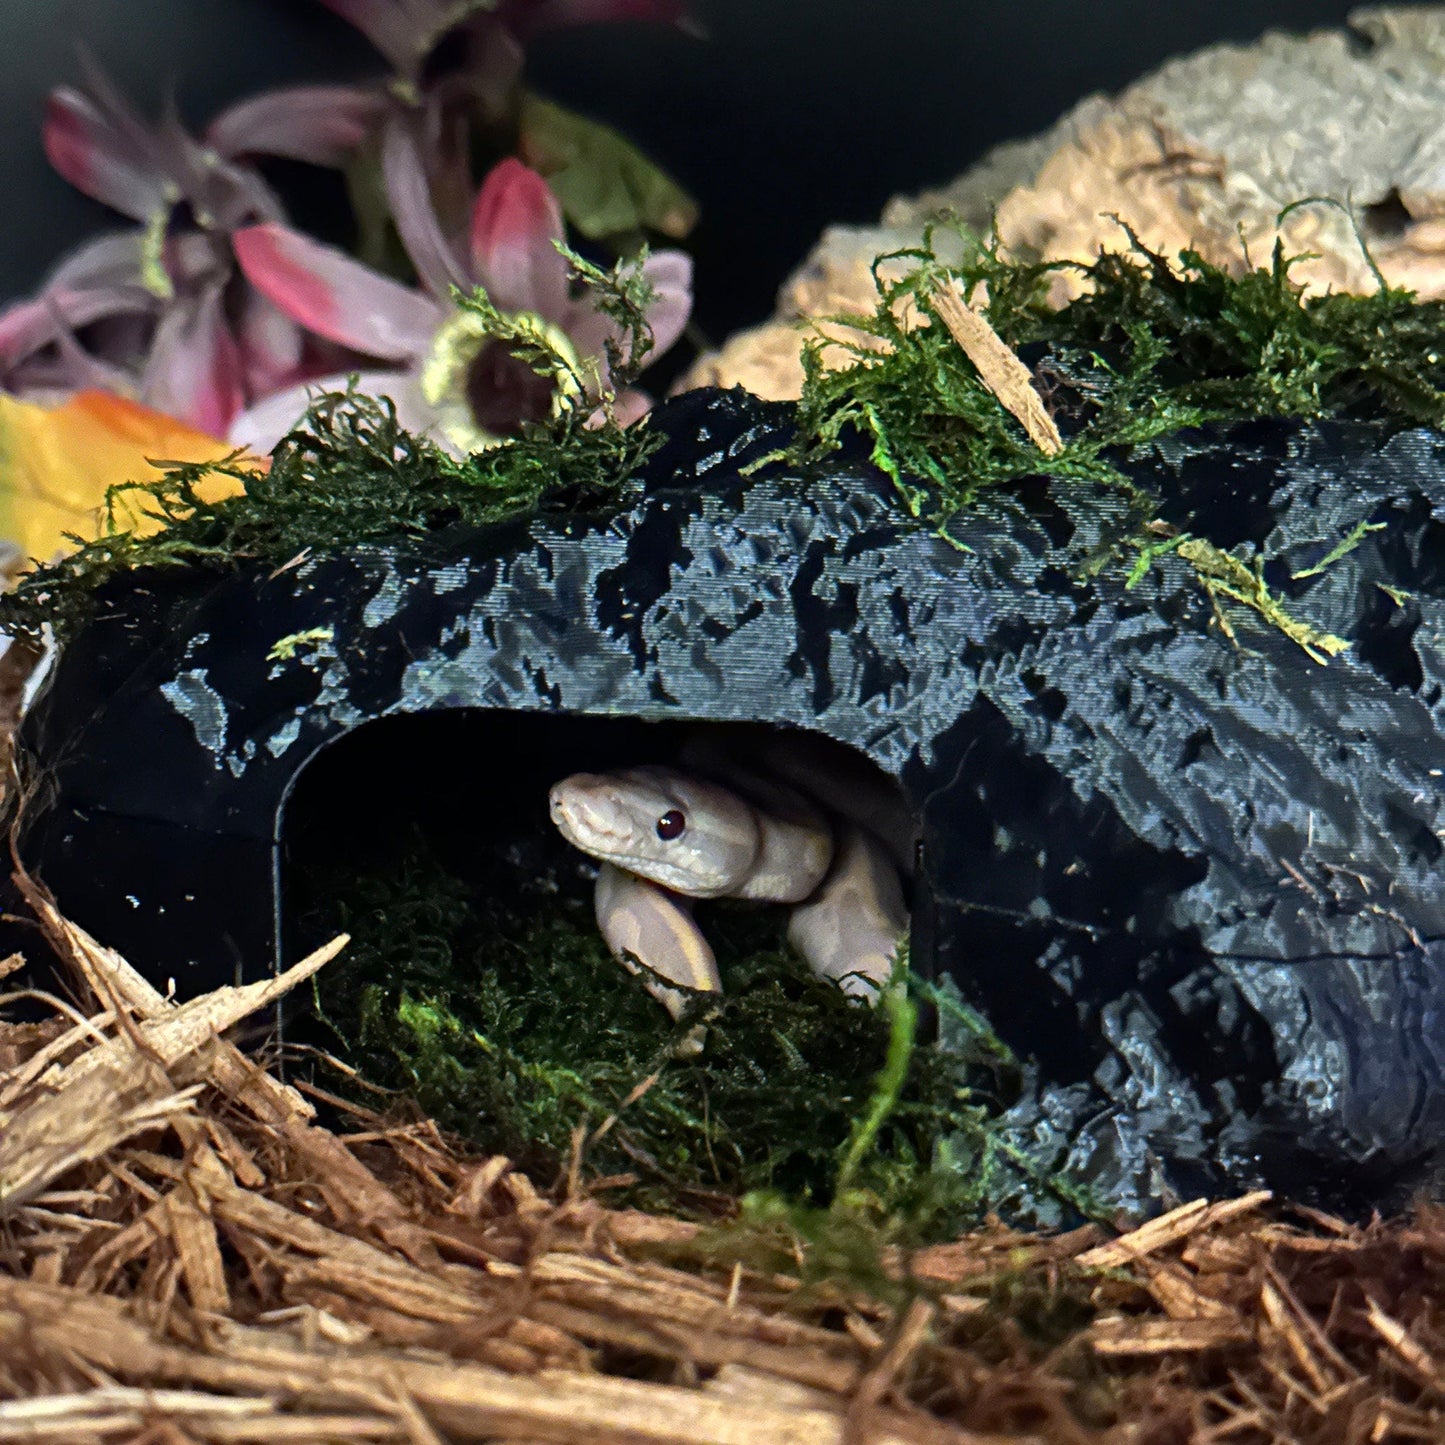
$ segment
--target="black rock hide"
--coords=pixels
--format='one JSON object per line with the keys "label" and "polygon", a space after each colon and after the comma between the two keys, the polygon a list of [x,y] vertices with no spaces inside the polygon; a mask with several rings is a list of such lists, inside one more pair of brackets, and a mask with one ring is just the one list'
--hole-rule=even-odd
{"label": "black rock hide", "polygon": [[[387,749],[341,784],[345,829],[405,806],[412,789],[479,827],[526,832],[553,775],[667,745],[671,727],[693,720],[805,727],[855,747],[900,780],[923,825],[913,956],[925,970],[948,975],[1025,1064],[1009,1118],[1040,1163],[1074,1170],[1120,1210],[1143,1213],[1163,1199],[1266,1185],[1345,1210],[1391,1204],[1435,1179],[1445,1138],[1445,891],[1441,887],[1445,558],[1445,436],[1344,424],[1254,424],[1173,438],[1130,462],[1164,520],[1227,549],[1247,544],[1269,560],[1264,577],[1293,616],[1352,645],[1324,666],[1252,611],[1208,594],[1184,559],[1164,555],[1131,590],[1124,504],[1105,489],[1036,481],[996,494],[941,539],[902,516],[886,478],[858,459],[798,474],[767,458],[788,436],[789,409],[706,391],[668,402],[654,414],[667,439],[612,516],[543,514],[527,522],[227,573],[155,572],[106,589],[94,621],[66,648],[23,735],[41,789],[23,832],[23,854],[78,922],[185,991],[273,968],[283,954],[288,796],[322,748],[376,720],[470,709],[480,731],[390,732]],[[1357,546],[1304,578],[1363,523]],[[274,644],[310,632],[287,658]]]}

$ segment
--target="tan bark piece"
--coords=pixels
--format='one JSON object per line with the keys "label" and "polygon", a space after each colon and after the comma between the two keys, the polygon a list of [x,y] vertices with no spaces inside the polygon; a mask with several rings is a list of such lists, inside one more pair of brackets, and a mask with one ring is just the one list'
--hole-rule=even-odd
{"label": "tan bark piece", "polygon": [[784,1384],[845,1395],[858,1387],[864,1373],[860,1363],[816,1347],[784,1346],[750,1337],[746,1323],[734,1334],[693,1329],[684,1332],[677,1326],[648,1322],[617,1312],[617,1301],[588,1310],[551,1300],[540,1300],[531,1308],[534,1315],[582,1339],[627,1348],[635,1351],[673,1356],[684,1353],[701,1365],[740,1370]]}
{"label": "tan bark piece", "polygon": [[191,1302],[199,1310],[221,1314],[230,1311],[230,1295],[214,1222],[190,1189],[181,1188],[163,1197],[166,1227],[177,1251],[183,1276]]}
{"label": "tan bark piece", "polygon": [[[1351,13],[1346,27],[1299,35],[1270,32],[1251,44],[1218,44],[1169,62],[1115,95],[1086,97],[1042,135],[1000,147],[945,186],[889,202],[877,227],[829,227],[779,292],[775,317],[702,357],[679,386],[742,384],[773,400],[797,397],[803,375],[799,358],[809,322],[841,312],[873,313],[879,297],[868,267],[877,255],[922,243],[927,223],[950,213],[985,235],[995,223],[1004,254],[1028,260],[1089,263],[1103,251],[1128,251],[1130,231],[1171,261],[1186,247],[1234,274],[1269,262],[1277,239],[1288,255],[1305,256],[1290,273],[1309,292],[1372,292],[1380,275],[1431,300],[1445,293],[1445,6],[1368,7]],[[1079,271],[1065,267],[1053,279],[1050,301],[1059,306],[1080,292]]]}
{"label": "tan bark piece", "polygon": [[1076,1257],[1075,1264],[1086,1269],[1108,1269],[1130,1262],[1179,1242],[1204,1228],[1220,1224],[1258,1210],[1272,1198],[1270,1191],[1257,1191],[1236,1199],[1214,1203],[1201,1199],[1186,1203],[1110,1243],[1085,1251]]}
{"label": "tan bark piece", "polygon": [[984,383],[1000,402],[1020,423],[1034,445],[1047,456],[1057,455],[1064,447],[1060,434],[1034,386],[1031,373],[991,327],[983,314],[968,304],[953,287],[941,285],[932,292],[933,303],[950,334],[972,362]]}
{"label": "tan bark piece", "polygon": [[1438,1359],[1411,1338],[1408,1330],[1371,1300],[1367,1305],[1367,1317],[1371,1326],[1385,1341],[1395,1355],[1418,1380],[1423,1386],[1445,1396],[1445,1370]]}
{"label": "tan bark piece", "polygon": [[1142,1356],[1210,1351],[1248,1345],[1254,1340],[1254,1332],[1248,1324],[1240,1321],[1207,1319],[1187,1320],[1126,1320],[1103,1319],[1096,1322],[1089,1331],[1089,1342],[1097,1354],[1116,1356]]}
{"label": "tan bark piece", "polygon": [[269,1007],[340,953],[350,939],[343,934],[278,976],[251,984],[225,987],[151,1017],[140,1026],[136,1039],[121,1035],[107,1045],[90,1051],[58,1074],[41,1080],[52,1087],[71,1086],[92,1071],[106,1069],[139,1050],[166,1069],[242,1020]]}
{"label": "tan bark piece", "polygon": [[65,1084],[61,1092],[48,1093],[30,1105],[0,1118],[0,1220],[10,1216],[80,1164],[97,1160],[123,1142],[167,1122],[190,1108],[199,1089],[172,1090],[163,1072],[145,1061],[131,1061],[93,1070]]}
{"label": "tan bark piece", "polygon": [[[839,1412],[802,1406],[773,1406],[716,1399],[696,1390],[629,1380],[546,1371],[530,1377],[513,1377],[485,1367],[415,1359],[398,1352],[306,1353],[253,1328],[235,1327],[227,1333],[228,1356],[220,1357],[154,1342],[145,1330],[117,1312],[59,1290],[37,1298],[37,1286],[0,1277],[0,1344],[15,1331],[15,1307],[24,1308],[32,1330],[52,1348],[66,1350],[116,1378],[258,1394],[280,1399],[305,1397],[333,1410],[377,1405],[390,1387],[411,1397],[440,1427],[470,1438],[508,1434],[566,1445],[587,1440],[603,1445],[751,1445],[764,1440],[781,1445],[843,1445],[845,1421]],[[884,1425],[870,1433],[870,1445],[979,1445],[987,1438],[921,1421],[912,1426]]]}

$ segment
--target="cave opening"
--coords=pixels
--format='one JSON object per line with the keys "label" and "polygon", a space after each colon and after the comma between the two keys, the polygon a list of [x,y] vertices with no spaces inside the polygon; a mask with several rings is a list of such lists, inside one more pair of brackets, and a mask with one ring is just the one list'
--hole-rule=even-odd
{"label": "cave opening", "polygon": [[[569,773],[677,761],[702,727],[710,744],[754,755],[772,743],[802,743],[849,795],[889,788],[911,818],[900,787],[862,754],[818,735],[757,724],[712,724],[468,709],[384,719],[365,724],[319,753],[299,776],[283,809],[278,892],[283,960],[290,964],[343,929],[353,935],[352,947],[321,974],[313,1010],[289,1023],[286,1040],[342,1058],[367,1084],[410,1096],[446,1128],[543,1173],[562,1166],[579,1120],[596,1127],[616,1112],[626,1117],[587,1156],[604,1173],[624,1170],[666,1188],[734,1193],[767,1183],[812,1194],[832,1176],[837,1148],[862,1111],[889,1050],[890,1017],[815,975],[788,944],[788,906],[722,898],[697,904],[696,921],[717,955],[723,993],[695,995],[677,1020],[613,959],[595,924],[592,897],[596,863],[566,842],[549,817],[548,789]],[[927,1158],[929,1131],[951,1117],[955,1062],[920,1052],[907,1087],[927,1104],[900,1121],[905,1151]],[[706,1047],[694,1057],[679,1045],[697,1026],[705,1029]]]}
{"label": "cave opening", "polygon": [[[575,914],[589,901],[597,865],[566,842],[548,818],[548,792],[553,784],[572,772],[600,772],[647,763],[674,764],[701,735],[721,754],[753,759],[777,739],[817,760],[817,778],[807,790],[818,803],[831,775],[848,800],[868,791],[891,792],[906,813],[902,787],[861,752],[820,734],[759,723],[679,721],[466,708],[387,717],[366,723],[320,751],[297,777],[283,805],[278,860],[278,934],[281,963],[292,964],[339,929],[366,922],[355,909],[333,906],[350,879],[407,877],[423,887],[430,869],[444,874],[487,915],[497,905],[530,915],[563,907]],[[747,927],[724,921],[721,929],[751,943],[781,939],[786,926],[782,905],[699,904],[699,922],[711,927],[714,912],[757,914]],[[901,861],[905,848],[895,841],[894,853]]]}

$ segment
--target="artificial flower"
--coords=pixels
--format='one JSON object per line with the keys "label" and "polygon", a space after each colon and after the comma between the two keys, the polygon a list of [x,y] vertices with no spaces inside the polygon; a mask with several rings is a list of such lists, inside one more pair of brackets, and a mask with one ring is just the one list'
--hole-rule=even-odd
{"label": "artificial flower", "polygon": [[[377,136],[401,125],[421,135],[423,164],[433,205],[445,228],[463,228],[474,183],[468,150],[480,138],[485,149],[511,149],[549,179],[570,223],[591,239],[606,240],[653,231],[678,239],[696,223],[697,204],[677,183],[614,130],[523,90],[523,45],[544,32],[575,25],[647,20],[697,32],[685,0],[320,0],[359,29],[387,59],[397,74],[384,93],[384,113],[377,118]],[[380,217],[360,206],[362,255],[379,258],[385,254],[385,231]]]}
{"label": "artificial flower", "polygon": [[[90,540],[106,531],[106,501],[108,488],[128,482],[156,480],[163,462],[215,462],[234,452],[231,443],[187,426],[173,417],[112,394],[82,390],[57,406],[46,406],[0,394],[0,534],[29,558],[45,562],[71,546],[67,534]],[[119,529],[145,534],[160,525],[146,513],[144,493],[119,493],[114,500],[113,524]],[[210,501],[239,491],[240,484],[228,476],[215,475],[206,479],[200,491]]]}
{"label": "artificial flower", "polygon": [[137,228],[103,235],[79,247],[50,274],[37,297],[0,313],[0,381],[10,392],[44,400],[84,388],[108,389],[169,413],[201,431],[221,436],[241,406],[305,373],[301,329],[247,283],[236,267],[230,238],[240,227],[284,219],[283,207],[258,172],[238,158],[248,148],[332,161],[364,133],[370,112],[346,87],[311,88],[249,101],[219,116],[205,145],[187,133],[170,112],[155,126],[141,120],[98,72],[90,71],[85,87],[60,87],[50,97],[43,129],[44,148],[56,169],[81,191],[137,223]]}
{"label": "artificial flower", "polygon": [[626,21],[651,21],[680,26],[692,26],[685,0],[460,0],[328,0],[320,2],[360,30],[401,76],[417,81],[430,55],[443,38],[459,37],[476,49],[490,44],[516,52],[517,44],[543,32],[576,25]]}
{"label": "artificial flower", "polygon": [[[586,290],[574,295],[566,259],[556,250],[565,233],[558,203],[540,175],[511,158],[492,169],[474,200],[465,245],[454,244],[443,232],[430,202],[426,180],[415,146],[401,131],[390,131],[382,157],[392,212],[423,289],[408,288],[336,250],[274,222],[243,229],[235,237],[236,254],[251,284],[305,329],[386,364],[359,371],[360,390],[391,399],[402,425],[461,454],[492,444],[564,403],[552,379],[540,376],[503,341],[489,335],[480,316],[456,303],[452,288],[468,292],[479,286],[494,306],[566,356],[593,399],[612,390],[606,347],[621,340],[617,324],[597,310]],[[647,316],[656,353],[662,352],[680,336],[690,310],[691,262],[681,251],[660,251],[641,264],[654,296]],[[231,429],[232,440],[266,451],[298,422],[314,389],[345,389],[348,374],[342,373],[279,393],[240,415]],[[647,408],[643,394],[627,391],[614,402],[619,416],[628,420]]]}

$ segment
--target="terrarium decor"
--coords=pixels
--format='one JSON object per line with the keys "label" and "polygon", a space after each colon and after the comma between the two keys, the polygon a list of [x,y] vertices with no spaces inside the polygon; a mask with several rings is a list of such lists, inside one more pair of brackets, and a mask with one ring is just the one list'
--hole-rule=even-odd
{"label": "terrarium decor", "polygon": [[[1091,1207],[1145,1214],[1159,1198],[1266,1186],[1344,1209],[1398,1201],[1431,1178],[1445,1100],[1432,1033],[1437,728],[1429,649],[1431,498],[1438,462],[1439,369],[1418,348],[1437,311],[1396,293],[1303,300],[1284,259],[1237,282],[1188,257],[1181,274],[1147,253],[1095,263],[1092,293],[1056,314],[1036,302],[1050,269],[1009,266],[975,241],[957,264],[920,252],[867,319],[855,374],[818,370],[797,408],[704,391],[673,399],[630,427],[582,422],[583,402],[514,443],[460,461],[404,433],[390,408],[352,396],[327,398],[263,471],[228,462],[245,494],[208,503],[194,465],[150,486],[170,525],[149,538],[109,537],[24,580],[6,604],[11,624],[66,618],[66,647],[25,734],[44,781],[23,821],[21,853],[83,923],[189,991],[281,969],[332,928],[305,859],[418,829],[476,910],[543,889],[521,938],[579,915],[579,860],[546,823],[547,790],[568,772],[675,760],[689,733],[804,731],[852,749],[897,783],[919,826],[910,957],[964,1087],[989,1115],[941,1106],[910,1158],[997,1159],[995,1207],[1060,1221]],[[367,1038],[440,1090],[438,1067],[406,1060],[451,1047],[456,1089],[472,1087],[466,1053],[515,1047],[466,1013],[497,961],[443,933],[439,953],[415,977],[395,955],[359,989],[364,1023],[321,1000],[341,1038]],[[1033,441],[953,335],[935,298],[988,288],[991,333],[1049,378],[1058,443]],[[696,1142],[676,1178],[692,1189],[770,1175],[695,1176]],[[612,301],[644,337],[645,309],[616,279]]]}
{"label": "terrarium decor", "polygon": [[[10,930],[24,984],[0,1033],[0,1220],[18,1231],[0,1275],[0,1410],[65,1365],[43,1321],[63,1294],[86,1372],[250,1400],[270,1370],[290,1412],[322,1399],[370,1438],[362,1383],[389,1380],[410,1438],[569,1438],[560,1405],[518,1379],[567,1372],[606,1441],[763,1438],[937,1440],[956,1423],[1007,1432],[1144,1418],[1146,1388],[1110,1361],[1170,1356],[1219,1418],[1261,1310],[1260,1373],[1304,1372],[1278,1417],[1439,1423],[1438,1321],[1409,1279],[1440,1282],[1439,1210],[1380,1225],[1438,1187],[1445,1151],[1445,906],[1440,895],[1445,755],[1445,306],[1375,279],[1364,295],[1306,291],[1284,246],[1244,266],[1154,250],[1126,227],[1120,249],[1074,261],[1028,259],[948,215],[871,266],[876,301],[807,343],[796,401],[704,386],[655,400],[650,365],[683,335],[690,303],[689,199],[623,141],[520,89],[517,48],[532,26],[600,12],[685,20],[665,4],[451,7],[336,1],[396,69],[389,85],[285,92],[224,113],[204,136],[141,121],[98,75],[55,98],[45,138],[59,168],[137,223],[67,260],[39,297],[0,315],[12,531],[39,560],[0,599],[12,660],[46,659],[15,739]],[[776,810],[786,828],[698,898],[583,840],[557,789],[576,777],[728,791],[719,832]],[[346,168],[360,256],[292,228],[258,156]],[[608,910],[653,902],[682,955],[673,973],[608,930]],[[877,887],[825,919],[837,967],[799,940],[852,858]],[[285,1081],[220,1036],[258,1013]],[[1411,1384],[1388,1408],[1356,1362],[1373,1349]],[[849,950],[868,905],[892,920],[865,968]],[[754,1434],[693,1408],[720,1380]],[[655,838],[700,832],[697,813],[663,803]],[[5,1364],[12,1319],[26,1321],[24,1365]],[[785,883],[803,848],[821,849],[805,884]]]}

